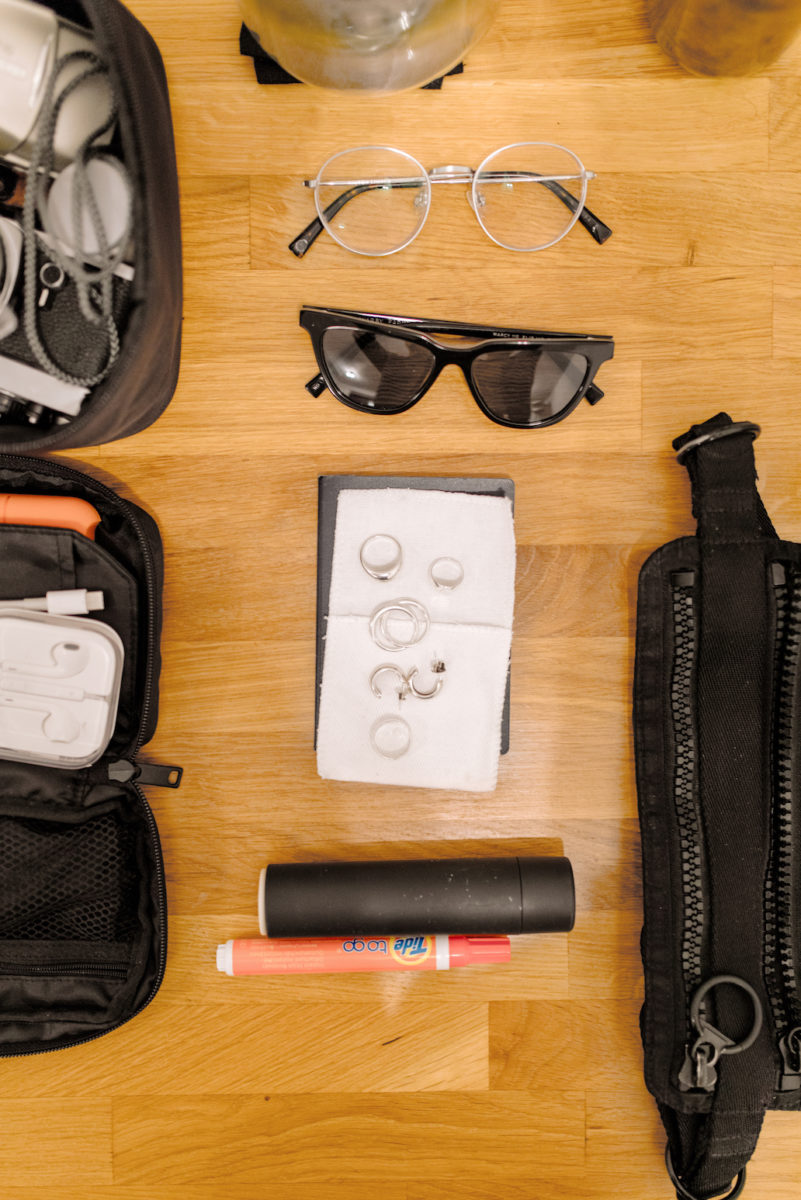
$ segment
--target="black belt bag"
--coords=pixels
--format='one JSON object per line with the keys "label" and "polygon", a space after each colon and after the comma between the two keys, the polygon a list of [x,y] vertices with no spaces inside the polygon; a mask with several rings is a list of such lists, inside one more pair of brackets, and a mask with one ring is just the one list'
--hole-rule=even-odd
{"label": "black belt bag", "polygon": [[678,1198],[739,1195],[767,1108],[801,1108],[801,736],[801,546],[778,539],[756,489],[753,442],[760,428],[720,414],[676,439],[674,447],[690,475],[697,534],[662,545],[646,562],[640,574],[634,695],[635,751],[643,856],[645,918],[642,941],[646,993],[641,1018],[646,1084],[656,1099],[668,1136],[666,1164]]}

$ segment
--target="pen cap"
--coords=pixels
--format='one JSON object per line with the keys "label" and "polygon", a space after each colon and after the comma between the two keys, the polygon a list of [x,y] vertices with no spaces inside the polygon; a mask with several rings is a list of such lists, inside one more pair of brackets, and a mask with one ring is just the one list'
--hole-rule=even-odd
{"label": "pen cap", "polygon": [[271,864],[261,874],[259,885],[259,921],[261,933],[272,937],[325,937],[447,933],[454,934],[506,934],[571,930],[575,913],[573,877],[569,859],[558,857],[509,857],[280,864]]}
{"label": "pen cap", "polygon": [[484,936],[457,935],[449,937],[450,966],[496,963],[505,963],[511,960],[511,947],[509,937],[500,935]]}

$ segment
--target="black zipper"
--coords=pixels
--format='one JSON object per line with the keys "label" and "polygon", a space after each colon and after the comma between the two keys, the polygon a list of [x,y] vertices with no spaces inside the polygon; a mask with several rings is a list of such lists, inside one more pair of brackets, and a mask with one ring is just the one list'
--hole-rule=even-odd
{"label": "black zipper", "polygon": [[9,975],[32,978],[74,976],[96,979],[114,979],[125,980],[129,968],[122,964],[104,964],[96,962],[84,962],[67,960],[62,962],[39,965],[28,963],[16,963],[12,961],[0,961],[0,976]]}
{"label": "black zipper", "polygon": [[772,736],[772,841],[765,891],[765,984],[771,1004],[781,1063],[776,1091],[784,1093],[801,1089],[801,994],[799,990],[797,932],[796,876],[799,868],[796,846],[799,786],[793,745],[799,738],[799,671],[801,667],[801,592],[797,575],[789,572],[779,563],[773,563],[770,570],[775,600],[774,704]]}
{"label": "black zipper", "polygon": [[698,760],[695,688],[698,641],[694,570],[674,571],[671,576],[672,662],[670,685],[670,718],[672,731],[673,769],[672,791],[679,844],[682,908],[681,968],[685,1008],[685,1022],[688,1036],[682,1065],[678,1074],[678,1085],[681,1091],[713,1092],[717,1081],[715,1063],[722,1046],[729,1039],[719,1038],[718,1031],[705,1023],[703,1034],[691,1017],[691,1001],[703,981],[708,898],[705,877],[705,853],[698,792]]}
{"label": "black zipper", "polygon": [[694,692],[697,637],[694,588],[695,580],[694,571],[674,572],[671,581],[671,592],[673,623],[673,657],[670,690],[674,756],[673,787],[674,806],[680,844],[683,914],[681,957],[685,994],[688,998],[701,981],[705,934],[704,854],[698,798],[697,765],[697,735]]}

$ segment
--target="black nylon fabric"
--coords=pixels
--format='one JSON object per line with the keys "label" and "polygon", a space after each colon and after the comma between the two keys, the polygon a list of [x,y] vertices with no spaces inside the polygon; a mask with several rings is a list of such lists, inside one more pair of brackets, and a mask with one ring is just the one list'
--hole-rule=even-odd
{"label": "black nylon fabric", "polygon": [[[771,848],[771,741],[773,630],[768,571],[780,545],[757,491],[752,432],[734,432],[689,449],[683,459],[691,478],[698,537],[669,545],[651,557],[641,573],[635,689],[635,724],[646,909],[643,949],[646,983],[643,1032],[647,1084],[657,1097],[674,1167],[684,1189],[701,1200],[727,1193],[754,1150],[766,1109],[773,1101],[777,1072],[775,1038],[764,981],[765,883]],[[716,975],[735,975],[751,985],[761,1001],[765,1020],[754,1044],[741,1054],[721,1056],[716,1065],[717,1082],[711,1093],[679,1089],[678,1076],[689,1040],[688,1004],[678,944],[682,933],[682,875],[685,865],[671,830],[673,800],[669,783],[675,764],[661,742],[670,672],[670,633],[654,636],[660,628],[670,572],[679,562],[694,568],[698,637],[695,681],[698,799],[705,864],[706,932],[702,982]],[[739,1042],[753,1024],[753,1003],[741,989],[724,984],[708,994],[705,1014],[710,1024]],[[704,434],[730,429],[732,421],[721,413],[675,440],[677,450]],[[668,888],[659,899],[654,887]]]}
{"label": "black nylon fabric", "polygon": [[[765,536],[766,515],[756,490],[752,435],[746,432],[708,442],[687,454],[701,549],[699,662],[697,678],[700,793],[709,868],[710,934],[707,975],[731,974],[746,980],[760,995],[765,1012],[769,1008],[762,981],[764,882],[770,847],[770,739],[772,639],[769,624],[767,589],[769,555],[775,557],[774,540]],[[723,1191],[752,1155],[765,1111],[772,1097],[775,1074],[769,1031],[766,1025],[750,1052],[721,1058],[711,1114],[700,1118],[689,1173],[682,1172],[683,1161],[674,1157],[674,1165],[690,1190],[704,1198]],[[752,1015],[751,1001],[737,988],[715,989],[716,1026],[731,1035],[747,1033]],[[721,414],[698,433],[726,426]]]}
{"label": "black nylon fabric", "polygon": [[90,766],[75,770],[11,760],[0,760],[0,1056],[14,1056],[73,1046],[112,1030],[141,1011],[158,991],[166,965],[167,913],[163,860],[155,820],[144,795],[133,783],[117,783],[108,766],[121,756],[131,762],[154,733],[158,714],[159,649],[162,615],[163,558],[159,529],[149,515],[96,480],[60,461],[0,455],[0,491],[81,497],[95,506],[101,518],[94,541],[64,529],[6,525],[0,549],[7,572],[0,579],[0,595],[40,594],[53,587],[86,586],[104,591],[103,619],[120,633],[131,683],[122,690],[113,737],[103,756]]}

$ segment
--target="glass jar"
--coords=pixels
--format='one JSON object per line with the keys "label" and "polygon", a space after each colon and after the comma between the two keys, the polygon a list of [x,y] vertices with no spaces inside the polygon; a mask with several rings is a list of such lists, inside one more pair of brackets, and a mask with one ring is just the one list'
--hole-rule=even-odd
{"label": "glass jar", "polygon": [[452,69],[489,26],[501,0],[239,0],[244,22],[263,50],[300,81],[326,88],[374,92],[395,92],[423,85]]}

